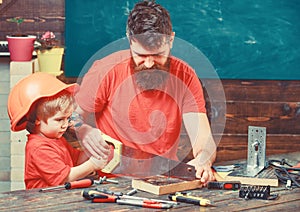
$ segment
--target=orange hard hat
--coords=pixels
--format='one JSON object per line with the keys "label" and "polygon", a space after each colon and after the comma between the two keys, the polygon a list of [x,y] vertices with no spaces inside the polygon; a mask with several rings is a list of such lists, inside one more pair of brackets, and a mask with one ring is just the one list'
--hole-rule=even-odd
{"label": "orange hard hat", "polygon": [[49,97],[55,95],[65,89],[72,93],[75,93],[79,87],[77,83],[71,84],[66,84],[61,81],[54,76],[44,72],[36,72],[24,78],[17,83],[11,90],[8,97],[8,103],[7,108],[9,117],[11,121],[11,130],[16,131],[20,131],[26,129],[27,120],[26,116],[29,111],[32,104],[37,100],[43,97]]}

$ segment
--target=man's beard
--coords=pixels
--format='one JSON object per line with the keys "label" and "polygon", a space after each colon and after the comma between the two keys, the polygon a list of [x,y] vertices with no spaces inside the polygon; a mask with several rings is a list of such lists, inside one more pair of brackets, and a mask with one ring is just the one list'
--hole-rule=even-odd
{"label": "man's beard", "polygon": [[148,90],[163,89],[169,74],[170,59],[168,58],[167,62],[163,65],[155,64],[150,68],[145,67],[144,64],[137,66],[134,63],[132,58],[132,62],[134,73],[135,81],[138,87],[143,90]]}

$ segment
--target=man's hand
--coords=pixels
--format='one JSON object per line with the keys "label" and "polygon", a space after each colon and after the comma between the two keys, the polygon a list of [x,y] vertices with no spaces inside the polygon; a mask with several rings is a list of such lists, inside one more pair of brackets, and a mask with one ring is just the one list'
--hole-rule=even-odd
{"label": "man's hand", "polygon": [[200,180],[205,186],[210,181],[214,181],[215,179],[213,172],[211,168],[211,164],[212,165],[210,161],[208,161],[205,163],[199,161],[199,158],[195,158],[188,162],[189,165],[193,165],[195,167],[196,171],[196,177],[201,179]]}
{"label": "man's hand", "polygon": [[192,112],[183,114],[183,120],[192,145],[193,153],[195,159],[191,160],[188,164],[195,166],[196,171],[196,177],[200,178],[202,183],[206,185],[208,181],[212,181],[215,179],[212,171],[211,166],[215,159],[216,155],[216,144],[211,133],[210,125],[207,117],[206,113],[193,113]]}
{"label": "man's hand", "polygon": [[110,149],[109,146],[102,137],[101,135],[101,131],[86,124],[83,124],[77,131],[81,146],[83,147],[85,152],[89,157],[92,156],[97,159],[100,159],[107,160],[110,153]]}

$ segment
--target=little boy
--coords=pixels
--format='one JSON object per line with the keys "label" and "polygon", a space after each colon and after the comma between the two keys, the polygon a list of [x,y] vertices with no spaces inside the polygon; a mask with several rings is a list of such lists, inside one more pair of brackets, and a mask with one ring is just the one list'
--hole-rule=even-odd
{"label": "little boy", "polygon": [[65,84],[53,76],[42,72],[37,72],[19,81],[12,89],[8,98],[8,111],[11,122],[11,130],[18,131],[25,129],[30,133],[26,144],[25,163],[25,174],[24,178],[26,186],[26,189],[39,188],[59,185],[85,177],[94,171],[102,169],[107,163],[107,158],[103,158],[97,159],[93,157],[88,158],[82,151],[73,148],[62,136],[70,125],[69,119],[76,106],[74,100],[73,95],[78,87],[77,84]]}

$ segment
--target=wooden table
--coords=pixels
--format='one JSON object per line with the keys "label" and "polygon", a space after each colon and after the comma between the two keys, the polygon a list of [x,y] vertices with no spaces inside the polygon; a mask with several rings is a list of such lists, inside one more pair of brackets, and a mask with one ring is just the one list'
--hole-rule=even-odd
{"label": "wooden table", "polygon": [[[39,192],[39,189],[35,189],[31,190],[23,190],[1,193],[0,194],[0,211],[85,211],[123,211],[160,211],[157,209],[142,208],[137,206],[119,205],[115,203],[92,203],[81,196],[81,191],[84,189],[64,190],[58,190]],[[277,193],[280,196],[275,200],[260,200],[256,199],[246,200],[239,197],[239,191],[217,190],[209,190],[205,187],[200,189],[192,190],[192,194],[198,196],[211,200],[214,206],[205,207],[182,203],[168,210],[173,211],[244,211],[248,210],[265,211],[297,211],[300,207],[300,188],[296,188],[291,190],[286,189],[284,184],[277,187],[271,187],[271,194]],[[117,178],[120,184],[103,184],[91,187],[92,188],[104,188],[109,189],[115,192],[121,192],[125,193],[131,190],[131,178]],[[138,196],[152,198],[168,200],[168,195],[157,196],[146,192],[138,191],[139,192],[133,196]],[[269,158],[272,159],[292,158],[296,161],[300,162],[300,153],[287,154],[289,155],[273,156]]]}

